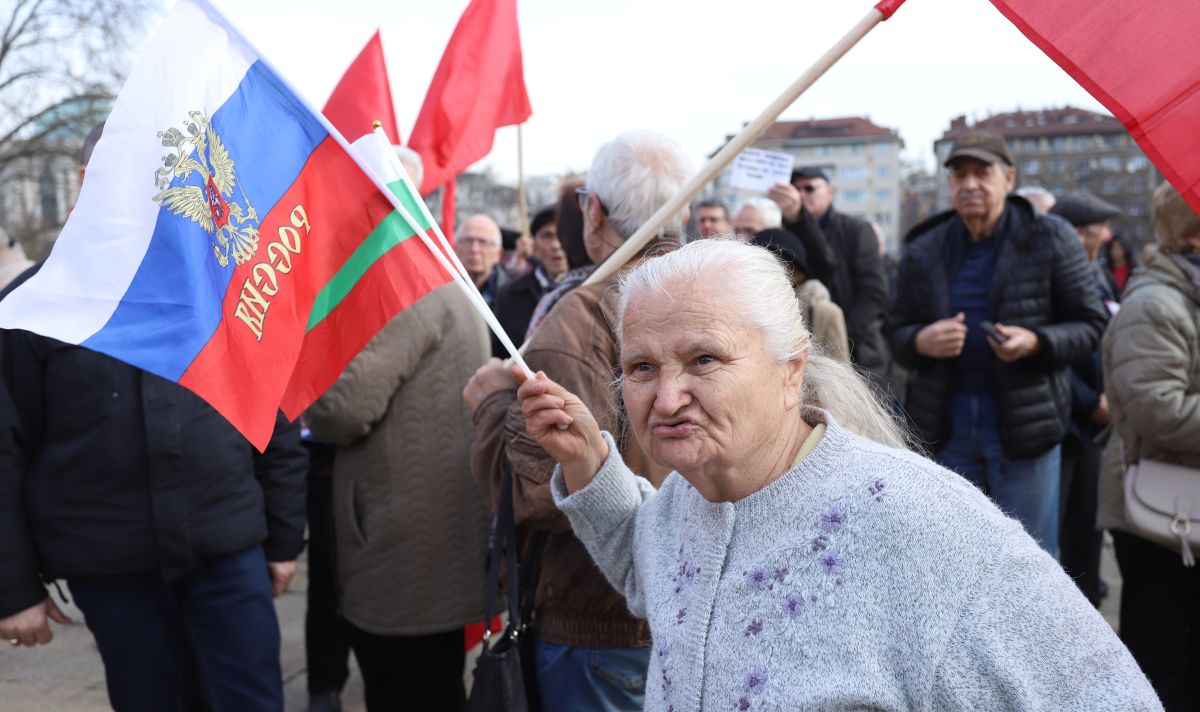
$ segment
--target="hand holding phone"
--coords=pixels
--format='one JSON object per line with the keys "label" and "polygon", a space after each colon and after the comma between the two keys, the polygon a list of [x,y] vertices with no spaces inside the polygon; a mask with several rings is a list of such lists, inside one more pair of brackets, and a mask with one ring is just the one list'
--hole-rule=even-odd
{"label": "hand holding phone", "polygon": [[994,341],[999,344],[1005,343],[1008,339],[1008,337],[999,332],[999,331],[992,322],[988,320],[984,320],[979,323],[979,328]]}

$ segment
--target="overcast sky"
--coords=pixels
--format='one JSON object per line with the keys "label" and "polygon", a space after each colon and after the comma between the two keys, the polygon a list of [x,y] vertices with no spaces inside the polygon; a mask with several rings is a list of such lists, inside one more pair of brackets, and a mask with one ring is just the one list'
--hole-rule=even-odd
{"label": "overcast sky", "polygon": [[[688,0],[519,0],[519,17],[527,86],[534,113],[524,129],[526,174],[535,175],[585,169],[598,146],[624,130],[652,129],[674,136],[698,165],[731,133],[753,118],[869,10],[871,0],[743,0],[715,2]],[[782,115],[784,119],[865,115],[879,125],[898,129],[906,144],[905,157],[932,163],[932,142],[956,115],[983,117],[993,112],[1070,105],[1101,111],[1105,109],[1020,34],[987,0],[909,0],[891,20],[879,26]],[[407,0],[388,2],[361,0],[213,0],[302,94],[320,108],[341,75],[377,27],[381,27],[401,134],[408,136],[438,62],[467,0]],[[490,166],[502,177],[516,179],[516,130],[499,130],[492,153],[474,168]]]}

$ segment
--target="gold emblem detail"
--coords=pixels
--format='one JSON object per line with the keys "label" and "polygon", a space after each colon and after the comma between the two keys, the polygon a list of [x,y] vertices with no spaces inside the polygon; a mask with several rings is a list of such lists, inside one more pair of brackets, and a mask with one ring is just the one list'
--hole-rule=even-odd
{"label": "gold emblem detail", "polygon": [[[208,117],[202,111],[190,111],[188,120],[183,122],[184,131],[173,127],[157,134],[163,146],[175,150],[163,156],[164,167],[155,171],[155,182],[160,191],[153,200],[173,213],[197,222],[210,236],[215,257],[222,267],[228,266],[231,255],[238,266],[248,263],[256,252],[259,242],[259,222],[257,214],[241,187],[237,185],[234,162],[220,138],[213,129]],[[185,183],[194,173],[198,175],[200,185]],[[235,187],[240,195],[241,202],[234,198]]]}

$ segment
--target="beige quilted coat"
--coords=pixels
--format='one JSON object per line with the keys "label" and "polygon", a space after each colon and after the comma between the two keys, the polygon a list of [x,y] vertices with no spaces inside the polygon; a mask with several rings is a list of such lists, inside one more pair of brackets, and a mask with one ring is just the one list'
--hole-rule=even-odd
{"label": "beige quilted coat", "polygon": [[334,467],[334,497],[337,567],[345,617],[358,628],[381,635],[421,635],[448,631],[482,618],[484,563],[489,517],[470,473],[473,419],[461,395],[465,383],[490,354],[485,325],[457,286],[451,284],[438,289],[392,319],[348,366],[333,386],[310,409],[308,415],[313,432],[338,444]]}
{"label": "beige quilted coat", "polygon": [[1126,287],[1120,310],[1112,320],[1102,342],[1105,387],[1116,432],[1106,448],[1099,489],[1098,527],[1133,532],[1125,516],[1123,483],[1126,466],[1123,448],[1129,448],[1131,458],[1140,444],[1140,457],[1200,469],[1200,334],[1197,329],[1200,318],[1200,273],[1178,256],[1164,254],[1154,249],[1147,258],[1143,269],[1135,273]]}

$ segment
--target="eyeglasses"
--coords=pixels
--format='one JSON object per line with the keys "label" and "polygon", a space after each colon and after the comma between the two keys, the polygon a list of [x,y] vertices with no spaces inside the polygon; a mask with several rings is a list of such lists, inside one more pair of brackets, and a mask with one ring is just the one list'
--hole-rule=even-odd
{"label": "eyeglasses", "polygon": [[[577,205],[581,212],[586,215],[588,211],[588,197],[596,194],[583,187],[575,188],[576,199]],[[596,202],[600,205],[603,215],[608,216],[608,209],[600,200],[596,195]]]}

